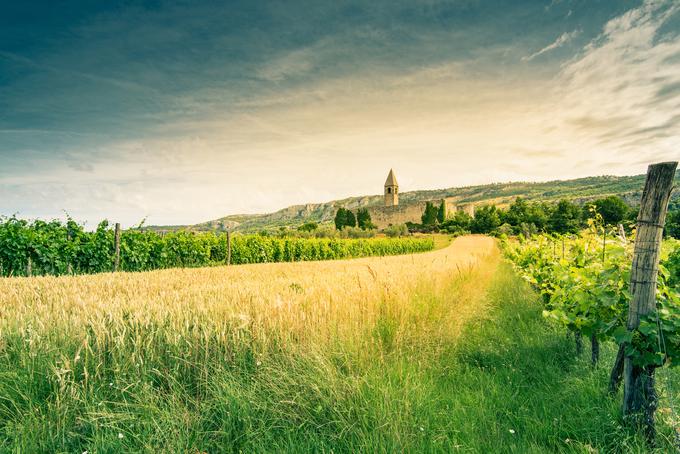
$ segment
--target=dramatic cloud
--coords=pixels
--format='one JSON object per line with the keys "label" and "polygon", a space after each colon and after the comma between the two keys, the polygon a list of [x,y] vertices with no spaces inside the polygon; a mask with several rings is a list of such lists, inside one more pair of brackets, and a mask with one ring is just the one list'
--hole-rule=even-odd
{"label": "dramatic cloud", "polygon": [[385,173],[393,166],[404,190],[468,185],[495,181],[556,179],[606,173],[625,174],[644,172],[647,162],[678,157],[680,120],[680,8],[676,1],[623,1],[580,5],[575,2],[483,2],[377,1],[338,4],[245,2],[223,10],[210,2],[161,2],[147,9],[86,4],[79,8],[45,16],[39,24],[0,19],[0,105],[8,107],[0,111],[0,214],[48,217],[59,216],[63,210],[92,224],[105,217],[131,225],[147,216],[151,224],[197,223],[231,213],[271,211],[288,205],[381,192]]}

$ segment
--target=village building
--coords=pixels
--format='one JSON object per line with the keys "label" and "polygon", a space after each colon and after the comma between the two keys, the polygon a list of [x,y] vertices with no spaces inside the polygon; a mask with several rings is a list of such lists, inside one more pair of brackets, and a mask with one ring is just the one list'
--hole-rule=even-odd
{"label": "village building", "polygon": [[[377,228],[382,229],[392,225],[404,224],[408,222],[419,224],[427,202],[428,200],[408,202],[404,202],[400,203],[399,195],[400,195],[399,185],[394,171],[391,168],[384,184],[384,206],[374,206],[368,208],[373,223]],[[446,210],[449,216],[456,211],[464,211],[474,217],[474,204],[470,203],[459,203],[456,197],[448,197],[443,199],[433,199],[428,201],[439,207],[442,200],[445,202]]]}

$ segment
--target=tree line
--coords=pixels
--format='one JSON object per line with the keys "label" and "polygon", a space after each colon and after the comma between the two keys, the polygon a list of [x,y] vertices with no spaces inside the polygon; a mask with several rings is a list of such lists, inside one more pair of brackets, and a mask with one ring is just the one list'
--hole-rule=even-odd
{"label": "tree line", "polygon": [[359,208],[356,213],[356,215],[350,210],[340,206],[337,211],[334,219],[334,223],[337,230],[341,230],[347,227],[357,227],[363,230],[371,230],[377,228],[372,222],[368,209],[364,208]]}
{"label": "tree line", "polygon": [[[615,225],[622,224],[627,229],[633,226],[637,217],[638,209],[630,206],[619,196],[608,196],[580,205],[568,200],[561,200],[557,202],[530,202],[518,196],[505,210],[493,204],[478,206],[473,217],[464,211],[456,211],[450,214],[446,213],[444,201],[438,207],[431,202],[427,202],[421,220],[421,224],[408,223],[409,231],[428,232],[437,231],[456,234],[467,233],[494,234],[522,234],[526,237],[538,233],[568,234],[577,232],[588,226],[588,220],[599,214],[606,225]],[[680,239],[680,204],[676,202],[670,205],[666,226],[666,235]]]}

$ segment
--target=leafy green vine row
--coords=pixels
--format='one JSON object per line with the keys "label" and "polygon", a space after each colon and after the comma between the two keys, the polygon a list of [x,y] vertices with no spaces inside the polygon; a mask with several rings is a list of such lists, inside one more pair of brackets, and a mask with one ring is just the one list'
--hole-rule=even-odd
{"label": "leafy green vine row", "polygon": [[642,318],[638,329],[631,332],[626,327],[628,305],[631,298],[629,286],[633,244],[630,238],[619,237],[613,230],[609,231],[595,220],[591,222],[588,230],[573,236],[552,236],[544,235],[502,241],[504,252],[524,278],[543,295],[544,317],[579,335],[589,336],[600,341],[611,340],[620,345],[625,343],[625,352],[639,366],[676,366],[680,360],[680,248],[677,241],[668,240],[663,247],[668,250],[673,250],[661,264],[658,278],[657,311]]}
{"label": "leafy green vine row", "polygon": [[[39,275],[87,274],[111,271],[114,259],[114,231],[106,220],[101,222],[94,231],[85,231],[82,226],[71,220],[64,223],[57,221],[28,221],[13,217],[0,219],[0,276],[24,276],[28,274]],[[234,234],[231,240],[231,264],[320,260],[401,254],[430,251],[435,247],[432,238],[331,239],[325,238],[283,238]],[[155,232],[136,229],[122,231],[120,249],[120,269],[124,271],[140,271],[176,267],[199,267],[225,264],[227,256],[227,237],[225,233],[177,231],[162,235]]]}

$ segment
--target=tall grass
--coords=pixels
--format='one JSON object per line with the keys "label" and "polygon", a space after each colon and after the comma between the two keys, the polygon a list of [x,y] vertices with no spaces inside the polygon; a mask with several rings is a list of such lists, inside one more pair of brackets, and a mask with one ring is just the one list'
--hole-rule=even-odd
{"label": "tall grass", "polygon": [[[270,264],[185,270],[177,269],[135,274],[124,273],[89,276],[0,279],[0,396],[0,433],[4,434],[5,446],[45,452],[82,449],[221,449],[225,447],[264,449],[267,443],[338,443],[361,416],[375,422],[376,415],[361,415],[361,394],[370,390],[360,374],[396,351],[406,351],[425,360],[461,328],[466,312],[457,299],[474,298],[472,281],[470,276],[482,273],[482,257],[493,253],[492,239],[466,238],[458,240],[455,247],[424,254],[330,262]],[[450,310],[455,302],[462,310]]]}
{"label": "tall grass", "polygon": [[617,418],[617,402],[604,395],[605,370],[592,371],[575,358],[563,334],[554,332],[542,319],[534,294],[501,263],[491,238],[462,237],[450,247],[425,254],[331,262],[263,264],[234,267],[23,279],[0,279],[0,451],[39,452],[429,452],[534,452],[643,451],[645,445],[622,429]]}

